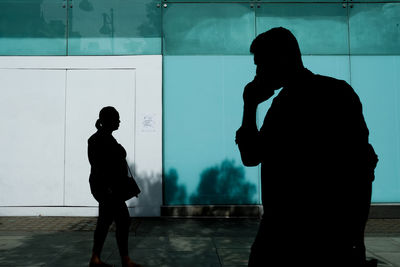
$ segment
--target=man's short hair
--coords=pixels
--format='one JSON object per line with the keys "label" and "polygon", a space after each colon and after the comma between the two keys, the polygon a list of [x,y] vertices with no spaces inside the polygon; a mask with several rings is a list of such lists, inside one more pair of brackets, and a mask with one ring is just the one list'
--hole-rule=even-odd
{"label": "man's short hair", "polygon": [[258,35],[253,41],[250,47],[250,53],[260,55],[261,57],[265,56],[272,57],[283,54],[293,61],[294,64],[302,64],[301,54],[299,46],[297,41],[295,37],[288,29],[281,27],[276,27],[278,28],[273,28],[265,32]]}

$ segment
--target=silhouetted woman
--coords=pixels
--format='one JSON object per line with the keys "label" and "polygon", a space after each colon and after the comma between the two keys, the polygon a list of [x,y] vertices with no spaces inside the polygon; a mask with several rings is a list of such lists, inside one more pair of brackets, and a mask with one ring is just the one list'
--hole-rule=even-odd
{"label": "silhouetted woman", "polygon": [[128,209],[124,200],[120,198],[117,193],[118,184],[121,178],[127,175],[126,155],[126,151],[116,140],[112,135],[112,132],[118,129],[120,122],[119,114],[115,108],[109,106],[102,109],[99,114],[99,118],[95,125],[98,130],[88,139],[88,155],[91,166],[91,171],[89,181],[92,194],[99,204],[99,213],[96,228],[94,234],[94,243],[89,267],[100,266],[112,266],[101,261],[100,256],[109,228],[114,220],[116,224],[116,238],[123,267],[138,267],[139,265],[134,263],[128,256],[128,238],[130,222],[130,217]]}

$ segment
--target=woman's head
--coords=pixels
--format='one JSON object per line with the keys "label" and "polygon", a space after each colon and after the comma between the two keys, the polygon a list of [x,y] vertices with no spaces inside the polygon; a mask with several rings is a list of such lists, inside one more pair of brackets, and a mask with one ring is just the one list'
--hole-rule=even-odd
{"label": "woman's head", "polygon": [[98,130],[102,129],[103,130],[111,131],[111,132],[118,129],[119,128],[120,120],[119,114],[117,110],[113,107],[112,106],[108,106],[103,108],[102,108],[99,113],[99,117],[95,125]]}

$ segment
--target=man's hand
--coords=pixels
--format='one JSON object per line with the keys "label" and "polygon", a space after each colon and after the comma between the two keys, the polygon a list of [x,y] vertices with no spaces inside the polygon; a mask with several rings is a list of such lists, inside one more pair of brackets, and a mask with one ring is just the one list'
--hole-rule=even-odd
{"label": "man's hand", "polygon": [[243,98],[245,105],[249,105],[256,106],[261,103],[269,99],[274,93],[274,89],[270,88],[269,88],[256,76],[253,81],[250,82],[245,86],[243,94]]}

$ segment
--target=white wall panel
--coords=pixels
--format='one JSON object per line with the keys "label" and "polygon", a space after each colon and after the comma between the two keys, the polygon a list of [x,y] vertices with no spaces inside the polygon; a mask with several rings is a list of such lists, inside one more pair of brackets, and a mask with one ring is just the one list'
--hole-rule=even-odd
{"label": "white wall panel", "polygon": [[18,205],[29,206],[42,206],[63,205],[64,157],[64,137],[65,95],[64,91],[65,81],[65,70],[4,69],[0,69],[0,120],[1,124],[0,139],[0,206],[14,206]]}
{"label": "white wall panel", "polygon": [[162,130],[162,62],[161,56],[157,59],[147,60],[145,66],[136,68],[136,119],[135,142],[135,177],[142,191],[141,195],[128,201],[129,206],[133,206],[137,207],[134,214],[145,216],[160,216],[160,210],[159,208],[162,204]]}

